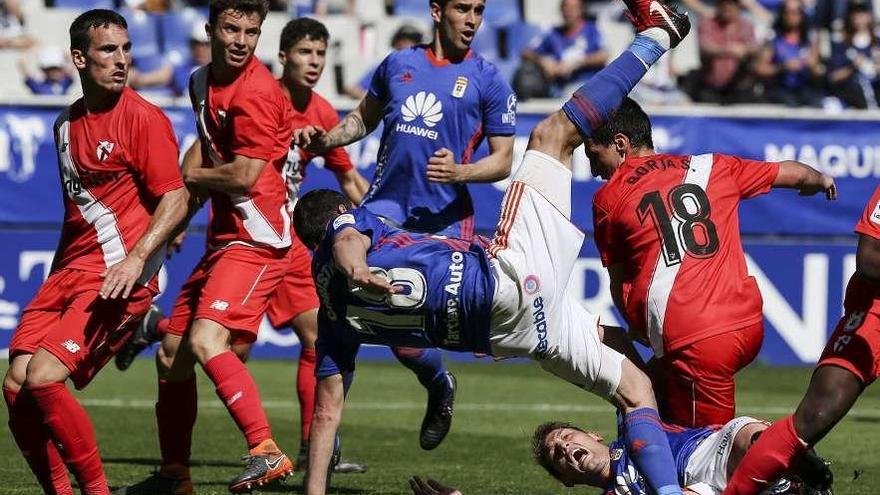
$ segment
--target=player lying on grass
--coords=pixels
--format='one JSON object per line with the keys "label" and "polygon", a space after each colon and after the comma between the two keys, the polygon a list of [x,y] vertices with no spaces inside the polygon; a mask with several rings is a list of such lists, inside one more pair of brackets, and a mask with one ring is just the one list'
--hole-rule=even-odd
{"label": "player lying on grass", "polygon": [[[549,422],[541,425],[535,430],[532,443],[535,460],[555,478],[567,486],[586,485],[603,489],[605,494],[645,495],[649,493],[638,469],[631,460],[623,441],[619,438],[606,445],[598,434],[586,431],[569,423]],[[717,495],[724,489],[743,457],[762,432],[769,426],[767,422],[749,417],[737,417],[724,425],[696,428],[666,427],[666,434],[675,457],[679,483],[685,488],[685,492],[701,495]],[[791,471],[793,482],[783,479],[778,481],[769,493],[778,494],[830,494],[832,476],[827,464],[813,452]],[[416,476],[409,481],[415,495],[462,495],[456,489],[444,486],[433,480],[424,481]]]}
{"label": "player lying on grass", "polygon": [[651,64],[682,39],[690,27],[688,19],[655,1],[633,0],[627,4],[638,33],[631,46],[580,89],[563,108],[546,118],[533,130],[525,158],[507,190],[495,237],[488,251],[479,243],[412,233],[388,226],[365,208],[354,209],[345,197],[329,189],[314,191],[301,198],[294,213],[294,226],[302,242],[315,251],[313,270],[321,304],[319,315],[317,401],[311,433],[306,493],[324,494],[334,435],[340,421],[347,383],[354,372],[356,354],[361,343],[419,347],[438,347],[454,351],[479,352],[499,357],[531,357],[552,373],[613,403],[624,415],[624,440],[652,491],[661,495],[680,494],[674,460],[661,426],[650,381],[632,362],[602,341],[604,329],[568,290],[568,281],[585,235],[571,223],[571,153],[615,110]]}

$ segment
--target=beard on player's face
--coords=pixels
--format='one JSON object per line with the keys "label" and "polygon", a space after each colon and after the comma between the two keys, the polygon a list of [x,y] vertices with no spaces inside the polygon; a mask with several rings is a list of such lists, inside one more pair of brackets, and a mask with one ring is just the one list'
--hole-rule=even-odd
{"label": "beard on player's face", "polygon": [[214,26],[210,27],[211,41],[212,61],[217,61],[228,69],[237,70],[243,68],[254,54],[261,32],[262,20],[257,12],[247,13],[228,9],[219,15]]}

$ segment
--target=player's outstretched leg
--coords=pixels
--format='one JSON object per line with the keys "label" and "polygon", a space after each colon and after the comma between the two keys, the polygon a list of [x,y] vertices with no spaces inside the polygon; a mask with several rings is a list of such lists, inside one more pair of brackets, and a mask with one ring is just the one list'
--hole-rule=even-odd
{"label": "player's outstretched leg", "polygon": [[126,371],[131,365],[134,359],[147,347],[156,342],[160,341],[162,337],[162,333],[161,329],[163,325],[167,327],[168,320],[163,314],[159,308],[155,304],[150,307],[148,312],[127,343],[119,350],[114,358],[115,366],[121,371]]}
{"label": "player's outstretched leg", "polygon": [[450,430],[453,415],[456,386],[455,378],[446,368],[440,351],[436,349],[427,349],[403,347],[391,348],[397,359],[405,366],[415,373],[419,381],[428,392],[428,401],[426,410],[420,430],[420,445],[423,450],[434,450],[443,440]]}

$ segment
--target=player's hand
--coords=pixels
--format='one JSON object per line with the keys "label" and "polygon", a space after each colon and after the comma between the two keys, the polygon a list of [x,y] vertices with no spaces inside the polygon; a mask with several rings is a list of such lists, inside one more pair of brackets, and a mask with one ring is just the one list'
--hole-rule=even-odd
{"label": "player's hand", "polygon": [[166,259],[170,259],[176,253],[180,253],[183,242],[186,236],[186,231],[181,231],[175,238],[168,242],[166,249]]}
{"label": "player's hand", "polygon": [[837,192],[836,185],[833,178],[827,175],[823,174],[821,180],[818,184],[811,184],[800,188],[799,195],[806,196],[811,196],[823,191],[827,200],[837,200]]}
{"label": "player's hand", "polygon": [[371,272],[367,267],[362,268],[358,267],[352,270],[349,277],[351,281],[352,285],[367,291],[379,294],[394,294],[400,292],[401,288],[393,285],[384,277]]}
{"label": "player's hand", "polygon": [[410,486],[414,495],[462,495],[460,491],[454,488],[445,486],[435,480],[429,478],[426,482],[417,476],[413,476],[409,481]]}
{"label": "player's hand", "polygon": [[435,152],[428,162],[427,173],[427,178],[432,182],[450,184],[463,182],[462,167],[456,164],[453,153],[448,148],[442,148]]}
{"label": "player's hand", "polygon": [[297,129],[293,132],[292,143],[308,151],[316,152],[323,151],[323,137],[327,134],[325,130],[319,126],[308,125],[300,129]]}
{"label": "player's hand", "polygon": [[129,255],[121,261],[106,269],[102,274],[104,280],[98,294],[104,299],[115,299],[121,296],[122,300],[128,298],[135,284],[142,274],[144,266],[144,261],[137,257]]}

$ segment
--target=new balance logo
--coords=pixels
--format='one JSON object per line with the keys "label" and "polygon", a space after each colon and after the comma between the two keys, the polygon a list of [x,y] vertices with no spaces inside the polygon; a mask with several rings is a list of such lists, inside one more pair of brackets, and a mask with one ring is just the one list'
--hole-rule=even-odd
{"label": "new balance logo", "polygon": [[243,392],[242,391],[238,391],[227,401],[226,405],[229,406],[233,405],[236,402],[243,396]]}
{"label": "new balance logo", "polygon": [[229,303],[226,301],[219,300],[215,300],[211,303],[210,308],[212,309],[220,311],[226,311],[229,307]]}
{"label": "new balance logo", "polygon": [[406,100],[401,110],[404,122],[413,122],[417,117],[421,117],[426,126],[432,128],[443,118],[442,109],[442,104],[433,93],[428,93],[421,91],[414,96],[410,95]]}
{"label": "new balance logo", "polygon": [[659,14],[667,25],[668,25],[680,40],[683,37],[668,14],[665,8],[661,3],[656,0],[653,0],[649,5],[649,11],[651,15]]}
{"label": "new balance logo", "polygon": [[80,350],[80,346],[75,342],[72,340],[68,340],[64,342],[63,341],[62,346],[71,353],[75,354],[76,353]]}

